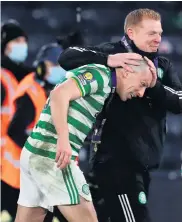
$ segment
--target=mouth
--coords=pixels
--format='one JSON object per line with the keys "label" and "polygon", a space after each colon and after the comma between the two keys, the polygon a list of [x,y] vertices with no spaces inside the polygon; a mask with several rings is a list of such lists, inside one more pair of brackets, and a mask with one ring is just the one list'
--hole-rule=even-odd
{"label": "mouth", "polygon": [[129,95],[129,99],[131,99],[135,97],[134,93],[131,92]]}
{"label": "mouth", "polygon": [[154,48],[158,48],[159,46],[160,45],[157,45],[153,46],[150,47]]}

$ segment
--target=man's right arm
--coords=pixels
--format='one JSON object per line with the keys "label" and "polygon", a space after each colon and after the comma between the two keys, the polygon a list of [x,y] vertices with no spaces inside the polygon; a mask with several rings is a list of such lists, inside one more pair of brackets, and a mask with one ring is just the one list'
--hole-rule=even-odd
{"label": "man's right arm", "polygon": [[121,46],[119,42],[117,43],[106,43],[96,47],[69,47],[66,51],[62,52],[58,60],[60,66],[66,70],[68,71],[69,70],[74,69],[81,66],[94,63],[103,65],[108,66],[114,68],[118,67],[122,67],[127,70],[132,72],[133,70],[126,64],[136,65],[140,65],[140,63],[136,60],[142,60],[142,56],[138,54],[134,53],[125,53],[125,49]]}
{"label": "man's right arm", "polygon": [[105,65],[107,65],[107,60],[108,54],[110,54],[113,49],[113,47],[110,43],[106,44],[108,43],[104,44],[104,45],[96,47],[70,47],[63,52],[61,54],[58,60],[59,64],[63,69],[68,70],[74,69],[81,66],[88,64],[95,63]]}

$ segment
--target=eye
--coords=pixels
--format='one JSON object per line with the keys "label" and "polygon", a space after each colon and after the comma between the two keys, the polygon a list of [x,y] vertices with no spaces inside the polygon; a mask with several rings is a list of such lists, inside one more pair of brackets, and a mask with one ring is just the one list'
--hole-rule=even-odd
{"label": "eye", "polygon": [[144,82],[142,82],[141,85],[141,87],[147,87],[147,84]]}

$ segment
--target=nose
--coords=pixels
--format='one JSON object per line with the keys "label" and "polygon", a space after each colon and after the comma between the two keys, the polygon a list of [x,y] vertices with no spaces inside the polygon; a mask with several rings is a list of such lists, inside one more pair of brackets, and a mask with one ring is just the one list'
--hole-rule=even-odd
{"label": "nose", "polygon": [[145,89],[147,88],[142,88],[142,89],[138,91],[138,97],[143,97],[143,96],[145,92]]}
{"label": "nose", "polygon": [[161,41],[161,35],[157,35],[155,41],[156,43],[160,43]]}

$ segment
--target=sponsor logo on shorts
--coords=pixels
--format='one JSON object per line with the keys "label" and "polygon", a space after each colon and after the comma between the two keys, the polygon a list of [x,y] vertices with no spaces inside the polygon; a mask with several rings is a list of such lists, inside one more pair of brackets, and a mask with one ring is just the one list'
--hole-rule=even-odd
{"label": "sponsor logo on shorts", "polygon": [[147,202],[146,196],[144,192],[142,191],[141,191],[138,196],[138,199],[141,204],[146,204]]}
{"label": "sponsor logo on shorts", "polygon": [[89,185],[88,184],[84,184],[82,187],[82,192],[87,195],[91,194],[90,193]]}

